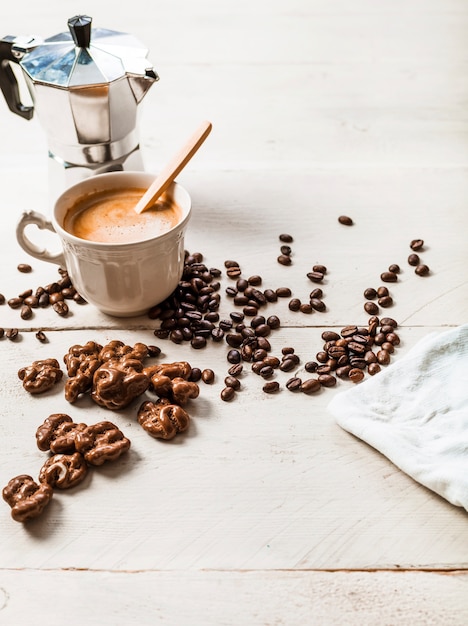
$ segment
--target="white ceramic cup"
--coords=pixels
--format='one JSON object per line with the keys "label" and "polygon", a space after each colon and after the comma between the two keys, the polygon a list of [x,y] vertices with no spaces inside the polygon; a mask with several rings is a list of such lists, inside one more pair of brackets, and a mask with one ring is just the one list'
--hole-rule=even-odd
{"label": "white ceramic cup", "polygon": [[[66,267],[75,288],[88,302],[107,314],[119,317],[135,316],[145,313],[153,306],[160,303],[172,293],[181,278],[184,264],[184,236],[191,213],[191,199],[188,193],[181,185],[174,183],[171,190],[174,200],[182,210],[181,220],[168,232],[140,241],[128,243],[105,243],[88,241],[72,235],[63,228],[64,218],[69,208],[86,195],[100,191],[130,187],[148,188],[156,176],[145,172],[118,171],[97,175],[86,179],[70,187],[56,200],[51,221],[43,214],[33,211],[25,212],[18,223],[16,233],[19,244],[30,256]],[[25,230],[29,224],[57,233],[61,241],[63,252],[53,253],[34,244],[27,236]]]}

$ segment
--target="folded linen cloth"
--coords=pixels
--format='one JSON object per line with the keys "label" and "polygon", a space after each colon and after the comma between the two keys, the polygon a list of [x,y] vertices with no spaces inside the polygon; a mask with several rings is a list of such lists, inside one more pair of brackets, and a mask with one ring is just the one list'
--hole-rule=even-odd
{"label": "folded linen cloth", "polygon": [[328,405],[328,409],[341,427],[375,448],[386,456],[397,466],[411,477],[457,506],[464,507],[468,512],[468,324],[449,330],[430,334],[418,342],[408,353],[375,376],[344,392],[337,394]]}

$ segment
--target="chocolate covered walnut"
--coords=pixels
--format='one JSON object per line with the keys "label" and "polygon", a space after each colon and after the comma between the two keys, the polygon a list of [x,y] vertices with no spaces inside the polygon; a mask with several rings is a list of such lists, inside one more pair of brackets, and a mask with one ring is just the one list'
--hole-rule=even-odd
{"label": "chocolate covered walnut", "polygon": [[77,432],[86,428],[86,424],[82,423],[74,423],[72,419],[68,414],[60,413],[52,414],[44,420],[43,424],[36,429],[36,440],[38,448],[43,451],[50,451],[55,454],[72,453],[75,451],[75,437]]}
{"label": "chocolate covered walnut", "polygon": [[71,377],[76,375],[80,366],[83,361],[94,360],[99,360],[99,354],[102,349],[102,346],[93,341],[89,341],[84,345],[75,345],[70,347],[67,354],[64,357],[64,361],[67,368],[67,374]]}
{"label": "chocolate covered walnut", "polygon": [[58,382],[62,379],[63,373],[57,360],[55,359],[36,360],[29,366],[21,368],[18,372],[18,376],[22,382],[24,389],[32,394],[40,394],[50,389]]}
{"label": "chocolate covered walnut", "polygon": [[187,400],[197,398],[199,394],[199,386],[194,382],[187,381],[192,370],[190,364],[184,361],[179,362],[169,363],[148,366],[144,368],[145,373],[149,376],[150,382],[150,389],[156,393],[160,398],[166,398],[177,404],[186,404]]}
{"label": "chocolate covered walnut", "polygon": [[187,430],[190,420],[188,413],[181,407],[172,403],[166,399],[161,399],[156,402],[146,401],[140,407],[138,413],[138,421],[145,431],[155,438],[161,438],[167,440],[174,438],[179,433]]}
{"label": "chocolate covered walnut", "polygon": [[123,343],[122,341],[114,340],[102,348],[99,354],[99,357],[102,362],[108,361],[112,359],[119,359],[126,357],[137,359],[141,361],[148,356],[148,347],[142,343],[137,343],[132,347]]}
{"label": "chocolate covered walnut", "polygon": [[81,453],[75,452],[72,454],[56,454],[50,457],[41,468],[39,475],[39,483],[46,484],[61,489],[67,489],[75,486],[82,482],[87,475],[88,467],[84,458]]}
{"label": "chocolate covered walnut", "polygon": [[108,461],[113,461],[118,458],[130,448],[130,440],[126,438],[116,425],[108,421],[104,421],[93,425],[88,426],[77,434],[75,441],[76,450],[81,453],[89,465],[99,466]]}
{"label": "chocolate covered walnut", "polygon": [[37,484],[31,476],[24,474],[12,478],[2,491],[3,499],[8,503],[11,508],[11,515],[14,520],[20,522],[24,522],[40,515],[44,509],[49,503],[52,497],[53,493],[52,487],[47,484]]}
{"label": "chocolate covered walnut", "polygon": [[96,371],[93,378],[93,385],[91,396],[95,402],[101,406],[112,410],[116,410],[124,408],[138,396],[146,391],[149,385],[149,379],[143,370],[143,366],[140,360],[129,357],[124,357],[120,359],[112,359],[102,364]]}
{"label": "chocolate covered walnut", "polygon": [[76,401],[80,395],[91,389],[94,373],[102,363],[99,357],[102,346],[92,341],[88,341],[84,346],[76,345],[72,346],[64,357],[64,361],[67,367],[67,371],[69,378],[65,384],[65,399],[71,403]]}

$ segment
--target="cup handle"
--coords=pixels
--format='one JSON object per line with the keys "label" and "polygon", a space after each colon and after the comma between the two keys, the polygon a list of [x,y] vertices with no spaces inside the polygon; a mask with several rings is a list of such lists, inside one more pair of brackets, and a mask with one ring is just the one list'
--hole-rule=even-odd
{"label": "cup handle", "polygon": [[26,236],[25,231],[26,226],[33,224],[37,226],[40,230],[48,230],[56,234],[56,232],[51,222],[42,214],[35,211],[24,212],[17,225],[16,230],[16,237],[19,244],[23,250],[33,257],[41,260],[57,264],[65,268],[65,259],[62,252],[56,253],[50,253],[47,249],[39,247],[35,244]]}

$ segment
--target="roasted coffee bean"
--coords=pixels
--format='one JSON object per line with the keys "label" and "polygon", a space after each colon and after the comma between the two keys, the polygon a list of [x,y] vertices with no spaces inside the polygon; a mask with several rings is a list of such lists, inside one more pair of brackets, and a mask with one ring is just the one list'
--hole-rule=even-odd
{"label": "roasted coffee bean", "polygon": [[299,311],[304,314],[310,314],[313,312],[313,308],[311,304],[307,303],[302,303],[300,306]]}
{"label": "roasted coffee bean", "polygon": [[342,215],[338,217],[338,219],[339,223],[343,225],[349,226],[353,225],[353,221],[351,217],[344,215]]}
{"label": "roasted coffee bean", "polygon": [[301,305],[301,303],[300,299],[296,298],[292,298],[288,304],[288,308],[292,311],[298,311]]}
{"label": "roasted coffee bean", "polygon": [[248,345],[243,345],[240,350],[242,360],[248,362],[252,361],[253,355],[253,349],[250,345],[246,344]]}
{"label": "roasted coffee bean", "polygon": [[373,288],[366,288],[364,292],[364,297],[368,300],[372,300],[376,298],[377,296],[377,291]]}
{"label": "roasted coffee bean", "polygon": [[381,371],[381,369],[380,365],[376,362],[375,363],[371,363],[369,364],[367,369],[368,373],[372,376],[376,374]]}
{"label": "roasted coffee bean", "polygon": [[312,271],[312,272],[307,273],[307,277],[313,282],[322,282],[324,277],[324,274],[320,272],[316,271]]}
{"label": "roasted coffee bean", "polygon": [[383,317],[382,319],[381,317],[380,324],[383,326],[390,326],[394,328],[397,328],[398,326],[397,322],[392,318],[388,317]]}
{"label": "roasted coffee bean", "polygon": [[384,297],[389,295],[389,291],[387,287],[386,286],[382,286],[377,289],[377,295],[379,298]]}
{"label": "roasted coffee bean", "polygon": [[377,331],[380,322],[378,317],[375,316],[371,316],[373,317],[369,318],[368,325],[368,330],[370,337],[374,337]]}
{"label": "roasted coffee bean", "polygon": [[225,290],[226,295],[229,297],[234,298],[237,296],[238,292],[236,288],[228,286]]}
{"label": "roasted coffee bean", "polygon": [[238,323],[243,321],[245,316],[244,315],[243,313],[235,311],[234,311],[230,313],[230,317],[234,323]]}
{"label": "roasted coffee bean", "polygon": [[226,271],[227,276],[230,278],[238,278],[241,274],[241,268],[237,266],[231,266],[233,267],[229,267]]}
{"label": "roasted coffee bean", "polygon": [[376,354],[371,350],[367,350],[364,356],[364,358],[367,364],[373,363],[377,361],[377,359]]}
{"label": "roasted coffee bean", "polygon": [[277,357],[268,355],[263,359],[264,364],[270,366],[275,369],[279,367],[280,363],[280,361]]}
{"label": "roasted coffee bean", "polygon": [[250,300],[246,295],[238,295],[234,296],[233,301],[236,306],[244,306],[249,304]]}
{"label": "roasted coffee bean", "polygon": [[282,245],[280,249],[281,254],[284,255],[288,256],[291,255],[292,251],[290,246],[286,245]]}
{"label": "roasted coffee bean", "polygon": [[[352,336],[352,340],[355,342],[362,343],[360,344],[368,345],[369,341],[369,338],[367,329],[363,328],[358,328],[358,332]],[[362,332],[363,334],[360,333]]]}
{"label": "roasted coffee bean", "polygon": [[346,354],[346,349],[344,346],[334,345],[328,348],[327,352],[329,356],[335,359],[339,359],[342,356]]}
{"label": "roasted coffee bean", "polygon": [[30,306],[32,308],[38,308],[39,304],[39,299],[36,295],[32,295],[27,297],[24,299],[24,305]]}
{"label": "roasted coffee bean", "polygon": [[15,297],[8,300],[8,305],[12,308],[14,309],[19,308],[23,305],[23,299],[19,297]]}
{"label": "roasted coffee bean", "polygon": [[325,274],[327,273],[327,267],[321,264],[317,264],[313,266],[312,269],[314,272],[318,272],[324,275]]}
{"label": "roasted coffee bean", "polygon": [[17,339],[19,336],[19,332],[17,328],[6,329],[5,335],[7,338],[13,341]]}
{"label": "roasted coffee bean", "polygon": [[418,264],[415,269],[415,273],[420,276],[427,276],[430,272],[430,270],[428,266],[424,264]]}
{"label": "roasted coffee bean", "polygon": [[224,380],[225,386],[227,387],[231,387],[236,390],[240,389],[241,385],[241,384],[238,378],[234,377],[235,376],[228,375]]}
{"label": "roasted coffee bean", "polygon": [[165,339],[169,337],[170,331],[168,330],[163,329],[159,328],[161,329],[155,329],[153,332],[153,333],[156,337],[161,339]]}
{"label": "roasted coffee bean", "polygon": [[148,357],[153,358],[158,357],[161,353],[161,348],[157,346],[153,345],[148,345],[147,347],[148,353]]}
{"label": "roasted coffee bean", "polygon": [[44,332],[42,331],[37,331],[35,335],[36,339],[42,343],[46,343],[47,342],[47,338]]}
{"label": "roasted coffee bean", "polygon": [[391,333],[386,334],[386,342],[388,342],[395,346],[400,344],[400,340],[399,336],[395,333],[393,332],[389,332]]}
{"label": "roasted coffee bean", "polygon": [[291,243],[293,242],[293,238],[291,235],[287,234],[280,234],[279,236],[279,240],[282,242],[287,243]]}
{"label": "roasted coffee bean", "polygon": [[240,347],[243,341],[243,337],[242,334],[238,333],[229,333],[225,335],[225,337],[226,343],[230,346],[234,348],[236,348]]}
{"label": "roasted coffee bean", "polygon": [[381,274],[380,277],[383,282],[397,282],[398,278],[397,274],[395,273],[390,271],[386,271]]}
{"label": "roasted coffee bean", "polygon": [[262,284],[262,277],[259,275],[253,275],[249,277],[248,282],[250,285],[254,286],[258,286]]}
{"label": "roasted coffee bean", "polygon": [[318,376],[318,380],[321,385],[325,387],[331,387],[335,385],[336,385],[336,379],[333,375],[329,374],[322,374]]}
{"label": "roasted coffee bean", "polygon": [[320,390],[321,386],[321,384],[319,380],[315,378],[311,378],[305,380],[301,383],[300,390],[301,391],[306,394],[310,394],[315,393]]}
{"label": "roasted coffee bean", "polygon": [[326,306],[324,302],[321,300],[317,298],[311,298],[310,303],[312,308],[318,312],[322,312],[326,310]]}
{"label": "roasted coffee bean", "polygon": [[371,315],[375,315],[379,313],[379,306],[374,302],[370,301],[366,301],[364,304],[364,309],[367,313]]}
{"label": "roasted coffee bean", "polygon": [[28,289],[18,294],[19,295],[17,296],[23,300],[28,297],[32,295],[33,292],[32,289]]}
{"label": "roasted coffee bean", "polygon": [[260,376],[265,379],[271,378],[274,374],[274,370],[271,366],[263,364],[259,371]]}
{"label": "roasted coffee bean", "polygon": [[385,350],[381,349],[376,353],[378,363],[381,364],[385,365],[389,363],[390,361],[390,354]]}
{"label": "roasted coffee bean", "polygon": [[259,348],[260,349],[257,349],[253,352],[252,357],[254,361],[263,361],[268,355],[267,351],[263,349]]}
{"label": "roasted coffee bean", "polygon": [[316,299],[320,299],[323,297],[323,293],[322,289],[317,287],[318,288],[315,288],[310,292],[309,297],[310,300]]}
{"label": "roasted coffee bean", "polygon": [[240,376],[243,370],[243,365],[240,363],[231,366],[228,370],[228,374],[231,376]]}
{"label": "roasted coffee bean", "polygon": [[326,331],[322,332],[321,337],[325,342],[332,341],[336,341],[340,339],[340,335],[337,333],[333,331]]}
{"label": "roasted coffee bean", "polygon": [[413,250],[418,251],[422,249],[424,245],[424,240],[420,239],[415,239],[410,242],[410,248]]}
{"label": "roasted coffee bean", "polygon": [[332,370],[332,369],[328,363],[327,364],[323,364],[318,366],[317,371],[316,369],[317,374],[329,374]]}
{"label": "roasted coffee bean", "polygon": [[374,342],[375,344],[380,346],[386,339],[386,337],[385,333],[381,332],[377,332],[374,338]]}
{"label": "roasted coffee bean", "polygon": [[279,368],[280,370],[285,372],[290,371],[296,367],[297,363],[294,359],[290,357],[287,357],[280,363]]}
{"label": "roasted coffee bean", "polygon": [[281,353],[284,355],[290,355],[295,353],[295,349],[293,347],[289,346],[286,346],[282,348]]}
{"label": "roasted coffee bean", "polygon": [[215,327],[211,332],[211,336],[213,341],[218,342],[222,341],[225,335],[224,330],[220,327]]}
{"label": "roasted coffee bean", "polygon": [[239,278],[236,283],[236,287],[238,291],[243,292],[245,291],[249,284],[247,280],[243,278]]}
{"label": "roasted coffee bean", "polygon": [[180,344],[183,343],[184,339],[184,335],[181,329],[174,329],[170,331],[170,333],[169,337],[172,342],[176,344]]}
{"label": "roasted coffee bean", "polygon": [[64,299],[62,292],[55,292],[49,295],[49,303],[52,305],[56,304],[55,303],[63,301]]}
{"label": "roasted coffee bean", "polygon": [[392,264],[388,267],[388,271],[398,274],[401,270],[399,265],[397,264]]}
{"label": "roasted coffee bean", "polygon": [[258,312],[258,310],[257,306],[249,305],[244,307],[243,308],[242,310],[245,316],[252,317],[256,316]]}
{"label": "roasted coffee bean", "polygon": [[328,359],[328,354],[326,350],[321,350],[323,351],[319,351],[316,355],[316,358],[319,363],[325,363]]}
{"label": "roasted coffee bean", "polygon": [[27,305],[22,305],[20,315],[23,320],[27,320],[31,318],[33,314],[31,307]]}
{"label": "roasted coffee bean", "polygon": [[350,341],[348,345],[348,349],[354,353],[360,355],[364,354],[367,350],[366,345],[358,342],[359,341]]}
{"label": "roasted coffee bean", "polygon": [[260,290],[256,288],[252,288],[251,293],[251,298],[257,303],[261,306],[265,305],[267,301],[265,296],[263,292]]}
{"label": "roasted coffee bean", "polygon": [[4,328],[1,328],[0,326],[0,339],[4,337],[5,333],[5,332]]}
{"label": "roasted coffee bean", "polygon": [[291,289],[287,287],[281,287],[276,289],[276,295],[281,298],[291,297]]}
{"label": "roasted coffee bean", "polygon": [[395,349],[393,344],[387,341],[386,341],[381,344],[381,349],[386,351],[390,354],[392,354],[393,353]]}
{"label": "roasted coffee bean", "polygon": [[265,317],[261,315],[258,315],[253,318],[252,319],[250,322],[251,327],[255,329],[257,327],[261,325],[266,323],[266,321]]}
{"label": "roasted coffee bean", "polygon": [[205,336],[197,335],[192,338],[191,343],[192,348],[197,349],[201,349],[205,348],[207,344],[207,340]]}
{"label": "roasted coffee bean", "polygon": [[60,286],[57,282],[53,282],[45,287],[46,292],[50,294],[59,292],[60,290]]}
{"label": "roasted coffee bean", "polygon": [[352,368],[348,373],[348,377],[353,383],[357,383],[363,380],[365,375],[363,371],[364,370],[362,370],[358,368]]}
{"label": "roasted coffee bean", "polygon": [[69,308],[65,301],[61,300],[63,301],[58,301],[53,304],[53,308],[56,313],[60,316],[62,317],[66,317],[67,316],[69,312]]}
{"label": "roasted coffee bean", "polygon": [[3,305],[5,303],[6,299],[4,295],[2,294],[0,294],[0,305]]}
{"label": "roasted coffee bean", "polygon": [[278,382],[276,381],[272,381],[265,383],[265,384],[262,389],[266,393],[271,394],[276,393],[280,390],[280,386]]}
{"label": "roasted coffee bean", "polygon": [[349,359],[349,363],[352,367],[356,368],[365,369],[365,368],[367,364],[364,356],[352,355]]}
{"label": "roasted coffee bean", "polygon": [[286,383],[286,388],[291,391],[299,391],[301,387],[302,383],[302,380],[298,377],[294,377],[289,379]]}
{"label": "roasted coffee bean", "polygon": [[257,344],[258,348],[262,349],[268,352],[271,350],[271,345],[269,341],[266,337],[261,336],[257,336]]}
{"label": "roasted coffee bean", "polygon": [[345,365],[337,368],[335,372],[336,376],[340,378],[341,379],[347,379],[348,377],[349,372],[353,369],[350,365]]}
{"label": "roasted coffee bean", "polygon": [[264,296],[267,302],[271,302],[270,303],[278,301],[277,300],[278,296],[274,290],[270,289],[266,289],[264,292]]}
{"label": "roasted coffee bean", "polygon": [[73,299],[76,293],[76,292],[75,288],[71,287],[67,287],[63,289],[62,290],[62,295],[64,298],[65,299]]}
{"label": "roasted coffee bean", "polygon": [[267,324],[260,324],[255,330],[257,337],[266,337],[271,333],[271,329],[269,325]]}
{"label": "roasted coffee bean", "polygon": [[227,360],[232,364],[240,363],[241,359],[241,355],[238,349],[231,349],[227,354]]}
{"label": "roasted coffee bean", "polygon": [[234,398],[235,394],[236,393],[234,388],[232,387],[225,387],[221,392],[220,394],[221,400],[226,401],[230,401]]}
{"label": "roasted coffee bean", "polygon": [[309,361],[305,363],[304,368],[308,373],[313,373],[317,370],[318,366],[318,363],[315,361]]}
{"label": "roasted coffee bean", "polygon": [[288,255],[280,254],[277,258],[278,263],[285,266],[291,265],[292,261],[290,256]]}
{"label": "roasted coffee bean", "polygon": [[239,267],[239,265],[237,261],[231,260],[225,260],[224,265],[226,268]]}
{"label": "roasted coffee bean", "polygon": [[275,315],[272,315],[267,318],[266,322],[270,328],[271,329],[277,329],[280,327],[281,323],[279,317]]}
{"label": "roasted coffee bean", "polygon": [[345,326],[341,331],[341,336],[345,338],[347,337],[351,337],[352,335],[357,334],[358,330],[357,326],[353,325],[348,325],[350,326]]}
{"label": "roasted coffee bean", "polygon": [[198,382],[202,377],[202,373],[201,369],[197,367],[193,367],[190,372],[190,374],[188,380],[192,382]]}
{"label": "roasted coffee bean", "polygon": [[260,370],[264,367],[263,361],[257,361],[252,364],[251,368],[254,373],[258,375],[260,374]]}
{"label": "roasted coffee bean", "polygon": [[26,263],[22,263],[17,266],[18,271],[22,273],[30,273],[32,270],[32,266]]}
{"label": "roasted coffee bean", "polygon": [[393,305],[393,298],[390,296],[384,296],[378,299],[378,303],[381,307],[386,308],[387,308]]}
{"label": "roasted coffee bean", "polygon": [[409,265],[414,266],[416,266],[420,264],[420,257],[416,254],[410,254],[407,260]]}

